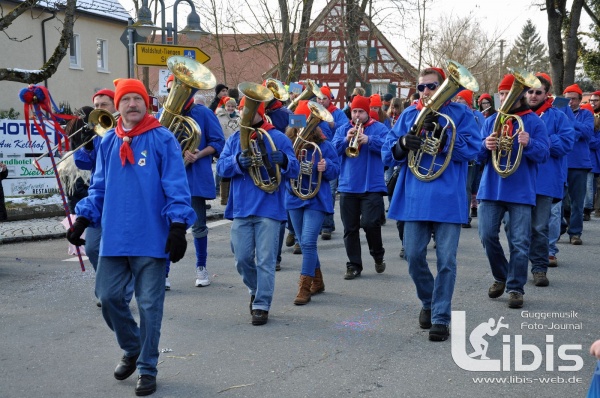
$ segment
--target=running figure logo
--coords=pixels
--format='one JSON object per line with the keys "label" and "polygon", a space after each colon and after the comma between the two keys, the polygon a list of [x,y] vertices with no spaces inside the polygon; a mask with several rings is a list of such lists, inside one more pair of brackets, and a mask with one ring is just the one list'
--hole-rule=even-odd
{"label": "running figure logo", "polygon": [[469,340],[472,346],[475,351],[468,356],[474,358],[478,356],[483,360],[489,360],[490,358],[486,355],[488,347],[488,342],[484,338],[484,336],[488,336],[492,337],[498,334],[499,330],[502,328],[508,329],[508,324],[501,323],[504,317],[500,317],[494,330],[495,321],[494,318],[490,318],[487,322],[484,322],[474,328],[470,335]]}

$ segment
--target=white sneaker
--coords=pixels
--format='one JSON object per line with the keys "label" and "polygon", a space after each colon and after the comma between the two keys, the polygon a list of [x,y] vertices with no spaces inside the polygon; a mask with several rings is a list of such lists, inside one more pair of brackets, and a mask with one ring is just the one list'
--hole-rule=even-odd
{"label": "white sneaker", "polygon": [[171,289],[171,285],[168,277],[167,276],[165,283],[165,290],[167,290],[167,291]]}
{"label": "white sneaker", "polygon": [[209,286],[211,282],[207,271],[205,267],[197,267],[196,270],[196,279],[197,277],[195,284],[196,287],[202,287]]}

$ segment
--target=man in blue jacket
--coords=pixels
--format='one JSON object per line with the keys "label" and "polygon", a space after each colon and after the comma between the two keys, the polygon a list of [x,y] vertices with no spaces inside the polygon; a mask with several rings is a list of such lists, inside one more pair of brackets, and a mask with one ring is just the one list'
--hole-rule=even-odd
{"label": "man in blue jacket", "polygon": [[[523,146],[520,165],[513,174],[503,178],[497,173],[492,164],[492,151],[498,151],[498,132],[493,131],[495,118],[487,118],[481,132],[484,137],[477,159],[484,167],[477,198],[481,202],[478,208],[479,234],[490,265],[494,281],[488,292],[489,298],[499,298],[506,290],[509,295],[508,308],[521,308],[523,304],[524,287],[527,280],[530,244],[532,209],[536,202],[536,183],[539,164],[546,162],[550,154],[546,127],[538,116],[530,110],[523,96],[524,91],[509,109],[509,113],[520,117],[523,125],[510,121],[504,125],[511,136],[515,135],[518,127],[522,129],[513,143],[510,160],[514,165],[517,155],[519,146]],[[510,260],[506,259],[499,237],[500,227],[506,214],[511,219],[507,226],[507,235],[510,251]],[[501,101],[504,102],[515,80],[513,74],[505,75],[498,87]],[[499,155],[499,166],[504,166],[508,159]]]}
{"label": "man in blue jacket", "polygon": [[[274,291],[276,259],[279,246],[280,226],[287,218],[284,199],[285,186],[280,186],[272,193],[267,193],[256,186],[249,172],[253,162],[252,157],[243,155],[240,143],[240,130],[229,137],[217,164],[217,172],[221,177],[231,178],[229,199],[225,211],[225,218],[233,220],[231,231],[231,242],[237,269],[250,294],[250,309],[253,325],[263,325],[267,323]],[[264,103],[262,103],[250,124],[253,129],[261,128],[267,131],[276,146],[275,151],[267,144],[265,149],[270,162],[279,165],[282,179],[297,178],[299,171],[299,163],[294,154],[291,141],[282,133],[264,119]]]}
{"label": "man in blue jacket", "polygon": [[[451,127],[442,133],[447,121],[431,114],[426,117],[422,127],[424,131],[434,132],[441,141],[436,163],[440,163],[448,156],[452,157],[447,168],[438,178],[428,182],[421,181],[408,169],[407,160],[408,152],[420,150],[423,131],[414,131],[413,125],[423,107],[423,102],[434,95],[445,78],[443,70],[439,68],[426,68],[420,73],[417,88],[422,95],[418,103],[407,108],[387,136],[382,152],[384,164],[392,167],[399,161],[401,166],[388,214],[390,218],[404,222],[404,241],[405,257],[422,306],[419,316],[419,327],[429,330],[429,341],[443,341],[448,338],[451,319],[451,303],[456,277],[456,258],[461,226],[468,221],[469,208],[465,204],[467,200],[465,187],[469,160],[474,159],[481,141],[475,118],[471,110],[462,104],[447,102],[438,111],[450,117],[456,126],[456,138],[453,150],[449,152],[449,137],[452,133]],[[437,277],[433,277],[427,262],[427,246],[434,232],[436,241]],[[429,167],[433,156],[424,153],[420,166]]]}
{"label": "man in blue jacket", "polygon": [[[165,266],[167,258],[176,263],[183,258],[187,246],[186,229],[195,222],[196,216],[190,204],[190,195],[179,145],[173,134],[147,113],[149,97],[141,81],[134,79],[120,79],[115,81],[115,103],[121,115],[116,127],[106,134],[99,147],[93,183],[89,189],[89,195],[78,203],[76,210],[78,217],[66,236],[73,245],[86,244],[80,237],[88,225],[103,226],[99,261],[96,276],[96,293],[102,304],[102,314],[109,328],[113,330],[124,355],[113,373],[116,380],[125,380],[138,369],[139,375],[135,390],[137,396],[151,395],[156,389],[156,378],[159,353],[158,349],[165,293]],[[138,327],[125,298],[125,286],[135,278],[135,292],[140,320]]]}
{"label": "man in blue jacket", "polygon": [[567,181],[568,187],[568,194],[570,198],[570,213],[569,224],[567,232],[570,237],[570,243],[573,245],[582,245],[581,237],[583,229],[583,216],[584,202],[586,193],[587,175],[592,167],[590,155],[590,142],[593,138],[594,134],[594,117],[592,113],[584,109],[580,109],[580,105],[582,98],[582,91],[576,83],[564,89],[563,95],[570,101],[569,105],[575,117],[574,123],[575,141],[573,149],[567,157],[568,169]]}
{"label": "man in blue jacket", "polygon": [[[382,241],[381,230],[382,215],[384,211],[383,195],[387,193],[384,177],[384,170],[381,160],[381,150],[385,136],[389,130],[381,123],[369,117],[370,102],[369,98],[358,95],[352,100],[351,109],[351,122],[337,129],[332,143],[341,159],[341,166],[338,190],[340,194],[340,213],[344,228],[344,242],[348,259],[344,279],[350,280],[360,276],[363,269],[360,240],[360,227],[365,231],[370,254],[375,261],[375,269],[378,274],[384,272],[386,265],[384,259],[385,252]],[[346,152],[350,142],[361,129],[362,131],[358,137],[358,157],[349,157]]]}

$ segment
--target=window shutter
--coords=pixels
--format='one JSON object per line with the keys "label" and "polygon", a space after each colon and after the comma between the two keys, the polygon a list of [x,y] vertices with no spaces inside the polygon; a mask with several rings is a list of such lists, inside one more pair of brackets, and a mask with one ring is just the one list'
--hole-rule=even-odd
{"label": "window shutter", "polygon": [[372,84],[368,83],[364,86],[366,94],[364,94],[368,97],[372,95]]}
{"label": "window shutter", "polygon": [[377,48],[375,47],[369,47],[368,57],[370,61],[375,61],[377,58]]}
{"label": "window shutter", "polygon": [[397,85],[393,84],[388,84],[387,93],[392,94],[395,98],[397,95]]}
{"label": "window shutter", "polygon": [[309,48],[308,53],[308,61],[311,62],[316,62],[317,60],[317,48]]}

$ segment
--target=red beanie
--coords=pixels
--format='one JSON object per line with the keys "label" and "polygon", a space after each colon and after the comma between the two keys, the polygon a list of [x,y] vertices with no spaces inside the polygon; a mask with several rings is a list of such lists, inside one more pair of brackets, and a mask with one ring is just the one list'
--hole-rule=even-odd
{"label": "red beanie", "polygon": [[596,91],[592,93],[591,94],[591,95],[600,96],[600,91]]}
{"label": "red beanie", "polygon": [[92,98],[92,103],[97,95],[104,95],[109,97],[114,100],[115,94],[116,93],[112,90],[106,89],[102,89],[95,93]]}
{"label": "red beanie", "polygon": [[115,105],[118,109],[120,100],[123,95],[131,93],[139,94],[143,97],[145,104],[148,109],[149,105],[149,97],[147,92],[143,84],[140,80],[134,79],[117,79],[113,82],[115,85]]}
{"label": "red beanie", "polygon": [[585,103],[587,104],[582,104],[580,107],[580,109],[584,109],[589,110],[593,115],[594,113],[594,111],[592,105],[589,103]]}
{"label": "red beanie", "polygon": [[166,85],[168,85],[168,83],[174,81],[174,75],[172,74],[167,78]]}
{"label": "red beanie", "polygon": [[563,94],[570,92],[572,92],[582,95],[583,93],[579,86],[576,83],[565,88]]}
{"label": "red beanie", "polygon": [[[263,102],[262,101],[257,110],[257,112],[264,120],[265,110],[265,103]],[[240,110],[243,109],[243,108],[245,104],[245,100],[246,96],[242,97],[240,101],[239,108]]]}
{"label": "red beanie", "polygon": [[443,81],[444,79],[445,81],[446,77],[444,70],[440,68],[435,67],[431,67],[427,69],[432,69],[439,73],[442,77]]}
{"label": "red beanie", "polygon": [[467,103],[470,109],[471,107],[472,109],[473,99],[473,92],[470,90],[465,89],[461,91],[456,95],[464,99]]}
{"label": "red beanie", "polygon": [[378,112],[374,110],[370,110],[369,114],[371,118],[377,121],[379,121],[379,116]]}
{"label": "red beanie", "polygon": [[361,109],[368,113],[370,109],[370,99],[366,97],[358,95],[356,95],[352,101],[351,106],[351,110],[357,109]]}
{"label": "red beanie", "polygon": [[379,94],[374,94],[370,96],[370,106],[373,107],[382,107],[382,103],[381,98]]}
{"label": "red beanie", "polygon": [[541,77],[548,81],[551,86],[552,84],[552,80],[549,75],[543,72],[539,72],[534,75],[537,77]]}
{"label": "red beanie", "polygon": [[327,96],[329,98],[333,99],[333,96],[329,87],[328,86],[324,86],[320,88],[320,89],[323,95]]}
{"label": "red beanie", "polygon": [[479,97],[478,102],[478,104],[481,105],[481,103],[484,99],[488,99],[488,101],[493,102],[492,98],[489,93],[484,93]]}
{"label": "red beanie", "polygon": [[510,74],[506,74],[503,78],[499,84],[498,89],[499,91],[506,90],[510,90],[515,80],[515,79],[514,75]]}
{"label": "red beanie", "polygon": [[295,115],[303,115],[307,117],[308,118],[311,114],[311,112],[308,106],[308,100],[300,100],[294,112]]}

